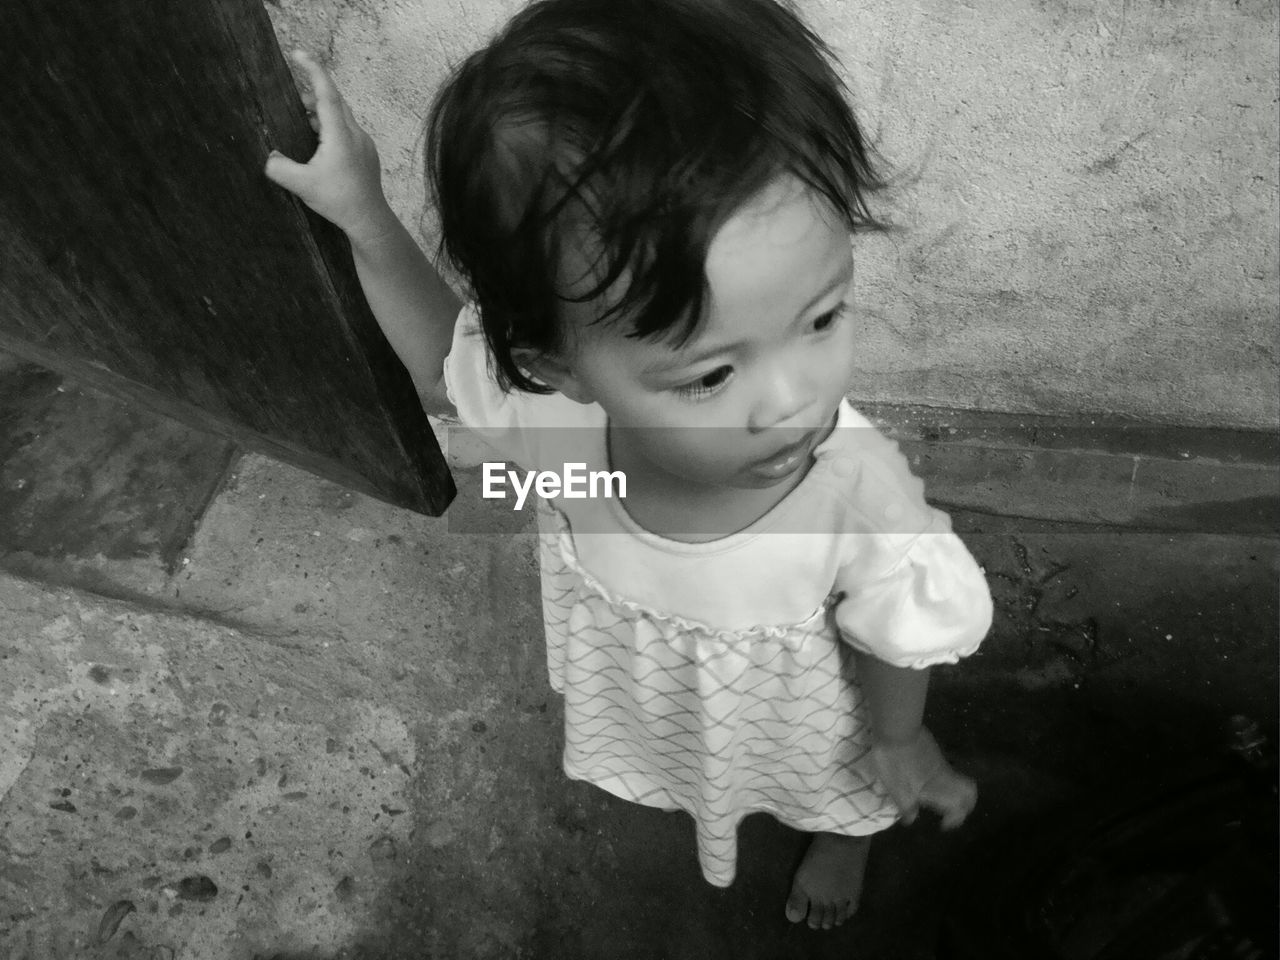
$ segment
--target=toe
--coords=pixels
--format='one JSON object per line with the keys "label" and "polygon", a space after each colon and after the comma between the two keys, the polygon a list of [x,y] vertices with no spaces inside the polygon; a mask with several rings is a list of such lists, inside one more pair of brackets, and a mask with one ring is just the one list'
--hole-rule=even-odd
{"label": "toe", "polygon": [[810,907],[808,898],[798,887],[794,886],[786,903],[785,914],[789,922],[796,923],[805,919]]}
{"label": "toe", "polygon": [[853,900],[846,900],[838,905],[835,912],[835,918],[834,922],[836,926],[843,925],[855,911],[855,905]]}
{"label": "toe", "polygon": [[809,928],[814,930],[823,929],[828,929],[830,926],[830,910],[828,906],[811,902],[808,921]]}

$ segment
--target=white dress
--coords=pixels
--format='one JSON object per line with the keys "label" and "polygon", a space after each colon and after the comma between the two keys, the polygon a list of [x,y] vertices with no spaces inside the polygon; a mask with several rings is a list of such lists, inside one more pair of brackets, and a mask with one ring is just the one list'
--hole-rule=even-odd
{"label": "white dress", "polygon": [[[889,827],[899,814],[869,769],[869,733],[854,670],[854,647],[894,665],[916,667],[952,662],[976,650],[991,624],[992,602],[984,576],[942,512],[929,508],[901,453],[845,402],[830,437],[816,448],[810,472],[784,500],[745,530],[709,543],[682,543],[641,530],[615,498],[539,500],[541,578],[550,683],[565,699],[564,771],[630,801],[688,812],[695,819],[700,865],[709,883],[728,887],[735,875],[737,823],[747,814],[763,810],[798,830],[863,836]],[[473,305],[460,315],[445,370],[446,385],[463,423],[474,429],[515,467],[562,472],[566,462],[606,468],[604,411],[560,397],[501,392],[492,378]]]}

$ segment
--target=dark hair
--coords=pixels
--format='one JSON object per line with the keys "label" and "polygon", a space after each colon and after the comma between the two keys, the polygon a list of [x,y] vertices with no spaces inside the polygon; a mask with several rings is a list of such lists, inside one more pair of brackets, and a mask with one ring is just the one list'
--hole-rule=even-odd
{"label": "dark hair", "polygon": [[[851,231],[885,227],[867,210],[866,195],[883,186],[834,66],[835,56],[790,7],[774,0],[539,0],[517,13],[489,44],[458,65],[441,91],[427,121],[426,172],[443,228],[440,250],[470,283],[500,384],[533,392],[550,392],[515,364],[513,347],[553,353],[568,342],[557,319],[559,302],[595,299],[628,271],[627,291],[599,318],[628,317],[631,336],[646,338],[675,332],[676,343],[687,341],[701,320],[706,294],[705,260],[718,227],[776,176],[789,171],[829,202]],[[572,229],[598,252],[595,288],[570,299],[559,282],[561,246]]]}

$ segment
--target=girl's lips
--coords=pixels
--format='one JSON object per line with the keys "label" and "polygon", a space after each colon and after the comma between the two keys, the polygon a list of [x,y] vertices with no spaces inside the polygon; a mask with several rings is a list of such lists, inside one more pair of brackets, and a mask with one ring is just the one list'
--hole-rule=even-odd
{"label": "girl's lips", "polygon": [[772,453],[754,462],[753,466],[764,466],[787,460],[793,456],[804,452],[809,445],[812,438],[812,433],[808,433],[795,442]]}
{"label": "girl's lips", "polygon": [[779,478],[787,476],[803,463],[813,437],[811,433],[796,442],[780,449],[750,465],[749,472],[768,478]]}

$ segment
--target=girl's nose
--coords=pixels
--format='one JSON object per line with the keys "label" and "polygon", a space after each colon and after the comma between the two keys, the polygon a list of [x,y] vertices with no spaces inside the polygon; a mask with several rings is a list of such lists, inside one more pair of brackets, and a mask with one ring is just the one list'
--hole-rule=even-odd
{"label": "girl's nose", "polygon": [[770,372],[763,382],[749,426],[754,430],[761,431],[801,424],[802,416],[811,405],[813,387],[811,378],[804,369],[776,369]]}

